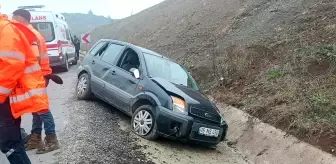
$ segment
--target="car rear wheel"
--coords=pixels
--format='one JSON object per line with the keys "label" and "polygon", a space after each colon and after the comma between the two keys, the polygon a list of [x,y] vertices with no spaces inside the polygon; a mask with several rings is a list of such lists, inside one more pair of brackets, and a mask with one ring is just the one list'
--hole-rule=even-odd
{"label": "car rear wheel", "polygon": [[90,99],[92,95],[90,81],[89,75],[87,73],[83,73],[79,78],[77,82],[76,90],[77,98],[80,100],[85,100]]}
{"label": "car rear wheel", "polygon": [[148,140],[156,140],[158,137],[156,119],[155,121],[154,109],[152,106],[148,105],[142,105],[144,106],[140,106],[134,113],[131,122],[133,131],[139,136]]}

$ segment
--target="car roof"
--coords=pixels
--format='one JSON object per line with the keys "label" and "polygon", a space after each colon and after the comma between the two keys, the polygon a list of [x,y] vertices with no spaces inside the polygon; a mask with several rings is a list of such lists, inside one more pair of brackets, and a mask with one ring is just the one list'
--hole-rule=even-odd
{"label": "car roof", "polygon": [[109,39],[101,39],[98,41],[104,41],[120,44],[127,46],[142,52],[142,53],[146,53],[148,54],[157,56],[165,59],[171,61],[170,59],[158,53],[148,49],[135,45],[134,45],[130,43],[125,42],[117,40]]}

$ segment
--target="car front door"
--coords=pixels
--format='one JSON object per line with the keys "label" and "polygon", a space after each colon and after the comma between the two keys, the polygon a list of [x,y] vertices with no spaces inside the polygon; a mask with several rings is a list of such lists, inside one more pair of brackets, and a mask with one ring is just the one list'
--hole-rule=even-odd
{"label": "car front door", "polygon": [[[118,107],[126,112],[131,114],[131,107],[130,105],[132,100],[138,92],[137,87],[140,80],[134,77],[133,73],[129,69],[134,68],[139,69],[140,65],[140,63],[138,55],[135,51],[129,48],[126,48],[118,60],[117,65],[111,68],[110,73],[108,78],[109,82],[113,85],[116,92],[115,93],[115,100]],[[123,67],[130,55],[134,56],[133,57],[134,63],[128,67]]]}
{"label": "car front door", "polygon": [[113,72],[109,71],[112,69],[113,70],[115,66],[116,60],[118,58],[125,47],[124,45],[114,43],[110,43],[104,53],[102,54],[101,61],[108,65],[109,65],[109,67],[103,70],[100,70],[104,72],[104,80],[106,77],[106,83],[103,93],[105,94],[103,95],[105,100],[112,105],[119,107],[116,103],[116,96],[118,93],[116,88],[111,82],[110,78],[112,74],[111,73]]}

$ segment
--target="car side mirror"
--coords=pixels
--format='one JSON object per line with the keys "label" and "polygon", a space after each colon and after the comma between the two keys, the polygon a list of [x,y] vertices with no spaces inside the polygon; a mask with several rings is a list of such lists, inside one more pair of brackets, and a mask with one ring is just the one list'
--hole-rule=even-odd
{"label": "car side mirror", "polygon": [[140,78],[140,74],[139,70],[135,68],[131,68],[130,71],[136,79],[139,79]]}

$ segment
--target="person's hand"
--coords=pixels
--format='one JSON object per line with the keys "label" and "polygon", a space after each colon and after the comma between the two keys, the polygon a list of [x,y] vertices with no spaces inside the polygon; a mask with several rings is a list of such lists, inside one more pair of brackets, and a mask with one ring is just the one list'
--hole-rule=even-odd
{"label": "person's hand", "polygon": [[49,82],[49,78],[45,76],[44,77],[46,88],[48,86]]}

